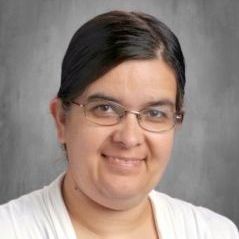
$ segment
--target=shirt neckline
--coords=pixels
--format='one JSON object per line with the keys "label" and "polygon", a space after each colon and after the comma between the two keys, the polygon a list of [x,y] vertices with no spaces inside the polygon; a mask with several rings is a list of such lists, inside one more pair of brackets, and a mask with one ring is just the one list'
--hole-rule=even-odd
{"label": "shirt neckline", "polygon": [[[64,238],[77,239],[77,236],[64,201],[61,188],[62,184],[65,174],[64,172],[58,176],[47,188],[47,197],[49,200],[49,205],[55,228],[57,228],[60,230],[56,230],[59,238]],[[154,221],[156,229],[157,234],[160,239],[165,239],[174,238],[167,228],[168,228],[167,218],[163,217],[164,213],[165,207],[162,202],[159,201],[158,193],[153,189],[148,195],[150,203],[152,208]]]}

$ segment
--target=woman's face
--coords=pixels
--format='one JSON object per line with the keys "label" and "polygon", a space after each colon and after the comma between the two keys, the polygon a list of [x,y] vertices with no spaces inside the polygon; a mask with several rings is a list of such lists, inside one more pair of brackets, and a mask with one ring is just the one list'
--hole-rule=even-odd
{"label": "woman's face", "polygon": [[[73,105],[67,114],[65,120],[59,120],[55,117],[57,122],[58,136],[60,142],[66,144],[68,160],[69,162],[66,176],[72,184],[76,184],[78,188],[78,192],[83,194],[93,201],[110,208],[118,209],[127,205],[133,205],[139,202],[146,197],[148,193],[159,181],[169,160],[174,136],[174,129],[161,133],[150,132],[145,130],[140,127],[134,114],[128,114],[117,125],[111,126],[101,126],[91,122],[86,119],[83,112],[83,108]],[[93,95],[102,95],[116,101],[128,109],[138,111],[146,106],[159,102],[167,101],[172,103],[175,107],[176,95],[176,81],[174,73],[162,59],[155,59],[153,60],[137,60],[125,62],[119,65],[90,85],[76,101],[83,104],[87,103]]]}

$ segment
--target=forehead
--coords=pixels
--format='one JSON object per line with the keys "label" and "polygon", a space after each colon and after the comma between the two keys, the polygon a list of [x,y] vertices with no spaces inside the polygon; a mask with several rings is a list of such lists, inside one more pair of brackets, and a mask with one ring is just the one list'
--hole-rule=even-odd
{"label": "forehead", "polygon": [[134,106],[144,104],[151,101],[168,100],[175,104],[176,98],[176,92],[177,88],[176,79],[175,75],[172,69],[161,59],[154,59],[152,60],[138,60],[128,61],[121,64],[114,68],[110,71],[88,86],[87,88],[80,97],[80,100],[85,101],[92,95],[99,94],[111,97],[115,99],[120,103],[130,106]]}

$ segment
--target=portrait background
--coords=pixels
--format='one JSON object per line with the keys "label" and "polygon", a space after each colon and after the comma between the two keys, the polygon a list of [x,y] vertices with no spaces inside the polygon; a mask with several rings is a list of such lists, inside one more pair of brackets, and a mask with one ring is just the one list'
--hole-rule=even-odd
{"label": "portrait background", "polygon": [[187,75],[185,108],[186,114],[182,128],[177,132],[171,163],[157,189],[161,191],[190,202],[210,208],[230,218],[239,226],[239,178],[238,174],[239,164],[239,49],[239,0],[228,1],[220,0],[129,0],[125,1],[119,0],[84,0],[43,0],[10,0],[6,1],[0,0],[0,186],[0,204],[43,186],[47,184],[63,171],[66,165],[63,153],[57,143],[55,130],[48,108],[49,101],[56,95],[60,82],[60,74],[61,62],[69,42],[74,32],[86,21],[98,14],[114,9],[125,10],[144,11],[157,17],[167,24],[177,35],[181,44],[186,60]]}

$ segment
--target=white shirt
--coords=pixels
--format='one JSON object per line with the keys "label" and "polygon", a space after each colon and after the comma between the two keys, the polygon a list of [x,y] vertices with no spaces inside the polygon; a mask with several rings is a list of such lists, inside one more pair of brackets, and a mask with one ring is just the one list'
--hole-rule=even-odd
{"label": "white shirt", "polygon": [[[77,239],[75,232],[61,194],[61,185],[63,174],[50,184],[50,185],[14,200],[0,206],[0,238],[5,239]],[[153,209],[155,221],[158,232],[160,232],[161,239],[239,239],[239,234],[237,228],[230,220],[211,211],[205,208],[194,206],[186,202],[172,198],[164,194],[154,191],[149,194]]]}

